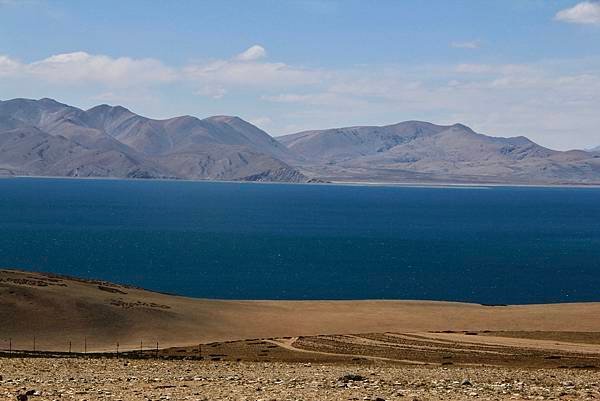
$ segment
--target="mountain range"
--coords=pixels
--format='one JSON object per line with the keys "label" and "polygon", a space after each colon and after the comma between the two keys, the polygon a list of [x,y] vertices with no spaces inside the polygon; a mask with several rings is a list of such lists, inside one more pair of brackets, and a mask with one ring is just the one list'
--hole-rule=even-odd
{"label": "mountain range", "polygon": [[158,120],[142,117],[120,106],[101,105],[85,111],[50,99],[33,100],[25,99],[15,99],[0,102],[0,172],[10,175],[28,175],[86,177],[158,178],[304,182],[307,178],[282,160],[294,157],[287,148],[260,129],[236,117],[216,116],[204,119],[187,116]]}
{"label": "mountain range", "polygon": [[315,174],[326,180],[367,181],[475,183],[529,184],[600,184],[600,155],[580,150],[558,151],[543,147],[522,136],[509,138],[493,137],[480,134],[461,124],[443,126],[415,120],[387,126],[364,126],[308,131],[277,138],[292,151],[305,158],[304,167],[307,174]]}
{"label": "mountain range", "polygon": [[275,138],[253,125],[237,117],[215,116],[203,119],[187,116],[158,120],[140,116],[123,107],[103,105],[84,110],[46,98],[41,100],[19,99],[0,101],[0,175],[24,175],[86,177],[151,178],[292,182],[331,181],[537,184],[600,184],[600,154],[592,151],[558,151],[545,148],[524,137],[505,138],[482,135],[461,124],[439,125],[417,121],[411,121],[385,126],[364,126],[307,131]]}

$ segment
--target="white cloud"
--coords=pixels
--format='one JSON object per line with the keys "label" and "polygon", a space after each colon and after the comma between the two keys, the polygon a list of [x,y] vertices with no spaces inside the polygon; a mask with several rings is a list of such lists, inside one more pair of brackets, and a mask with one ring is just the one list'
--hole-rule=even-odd
{"label": "white cloud", "polygon": [[493,66],[484,64],[470,64],[466,63],[464,64],[460,64],[456,66],[456,72],[462,73],[473,74],[479,74],[488,73],[493,70]]}
{"label": "white cloud", "polygon": [[221,99],[227,94],[227,90],[225,88],[221,87],[213,87],[207,86],[195,91],[195,94],[212,98],[213,99]]}
{"label": "white cloud", "polygon": [[534,66],[522,64],[488,64],[466,63],[456,65],[455,72],[463,74],[502,74],[500,75],[523,73],[531,72]]}
{"label": "white cloud", "polygon": [[180,67],[168,66],[158,60],[149,58],[137,59],[126,57],[115,58],[107,55],[94,55],[83,51],[53,55],[44,59],[27,63],[0,54],[0,77],[8,76],[58,85],[104,85],[110,87],[145,87],[174,82],[184,82],[192,86],[192,93],[217,99],[224,97],[233,88],[255,88],[259,87],[263,89],[311,85],[319,82],[324,76],[322,71],[292,66],[282,63],[263,62],[256,60],[257,54],[254,50],[245,52],[244,62],[237,57],[229,60],[216,60],[199,63],[193,63]]}
{"label": "white cloud", "polygon": [[261,97],[265,100],[281,103],[296,103],[307,102],[315,97],[314,95],[308,94],[304,94],[284,93],[286,94],[272,95],[268,95]]}
{"label": "white cloud", "polygon": [[23,63],[5,56],[0,56],[0,75],[10,75],[27,78],[36,78],[48,82],[60,84],[71,84],[100,83],[118,86],[128,86],[142,84],[168,82],[176,79],[174,70],[153,59],[134,59],[126,57],[114,58],[103,55],[92,55],[85,52],[74,52],[54,55],[44,59],[30,63]]}
{"label": "white cloud", "polygon": [[260,59],[266,57],[266,52],[265,48],[259,45],[254,45],[249,48],[236,56],[236,60],[243,61],[252,61]]}
{"label": "white cloud", "polygon": [[134,59],[126,57],[114,58],[103,55],[92,55],[85,52],[74,52],[76,53],[59,54],[28,65],[27,69],[30,74],[39,76],[50,81],[65,82],[98,82],[126,86],[138,83],[156,83],[172,81],[175,77],[174,71],[170,68],[165,66],[159,61],[152,59]]}
{"label": "white cloud", "polygon": [[578,24],[600,24],[600,2],[596,1],[585,1],[579,3],[572,7],[560,11],[556,14],[555,19],[560,21]]}
{"label": "white cloud", "polygon": [[318,83],[323,77],[323,72],[318,70],[292,66],[279,62],[265,62],[259,60],[266,56],[266,50],[259,45],[255,45],[230,60],[215,60],[203,63],[190,64],[181,70],[181,78],[185,80],[198,83],[207,87],[213,87],[225,88],[229,86],[238,87],[260,87],[264,89],[276,87],[291,87],[301,85],[309,85]]}
{"label": "white cloud", "polygon": [[269,63],[249,61],[243,62],[235,60],[218,60],[204,64],[190,65],[184,69],[185,79],[207,84],[215,84],[239,86],[261,86],[265,87],[282,86],[293,86],[298,85],[313,84],[319,81],[321,74],[319,71],[293,67],[283,63]]}
{"label": "white cloud", "polygon": [[271,102],[285,104],[290,104],[307,105],[318,108],[322,112],[341,111],[347,111],[359,109],[366,109],[369,105],[369,101],[359,96],[347,96],[349,94],[339,93],[330,89],[323,92],[316,92],[304,94],[290,93],[268,96],[270,95],[263,96],[262,99]]}
{"label": "white cloud", "polygon": [[19,71],[20,65],[18,62],[6,56],[0,55],[0,77],[3,76],[12,75]]}
{"label": "white cloud", "polygon": [[477,49],[481,47],[481,41],[477,40],[472,40],[474,41],[464,41],[460,42],[458,41],[451,42],[450,46],[453,48],[470,49]]}

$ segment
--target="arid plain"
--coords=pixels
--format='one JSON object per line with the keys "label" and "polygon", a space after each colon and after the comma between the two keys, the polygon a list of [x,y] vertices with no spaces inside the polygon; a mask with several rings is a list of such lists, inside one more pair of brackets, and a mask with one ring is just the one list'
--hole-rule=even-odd
{"label": "arid plain", "polygon": [[0,270],[0,374],[0,396],[8,399],[29,393],[29,399],[50,400],[142,399],[319,400],[358,399],[463,399],[592,399],[600,397],[600,303],[508,306],[416,301],[226,301],[194,299],[159,293],[111,283],[12,270]]}

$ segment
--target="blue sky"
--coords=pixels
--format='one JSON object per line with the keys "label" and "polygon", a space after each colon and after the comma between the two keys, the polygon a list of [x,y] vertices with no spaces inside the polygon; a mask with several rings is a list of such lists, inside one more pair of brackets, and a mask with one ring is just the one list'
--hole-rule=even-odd
{"label": "blue sky", "polygon": [[461,122],[483,133],[500,136],[525,135],[544,145],[558,149],[579,148],[600,145],[600,3],[596,1],[561,0],[392,0],[334,1],[325,0],[253,1],[82,1],[0,0],[0,100],[16,97],[49,97],[84,108],[100,103],[121,104],[141,114],[157,118],[186,114],[202,117],[218,114],[239,115],[275,135],[310,129],[363,124],[388,124],[410,119],[426,120],[441,124]]}

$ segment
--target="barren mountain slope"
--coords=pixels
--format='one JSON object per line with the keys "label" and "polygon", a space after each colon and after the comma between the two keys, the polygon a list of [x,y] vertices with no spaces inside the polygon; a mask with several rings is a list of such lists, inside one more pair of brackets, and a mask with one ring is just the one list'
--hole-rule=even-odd
{"label": "barren mountain slope", "polygon": [[160,167],[149,161],[115,150],[89,149],[63,137],[50,135],[34,127],[28,126],[0,132],[0,174],[11,175],[38,175],[84,177],[124,177],[131,178],[170,177],[162,172]]}
{"label": "barren mountain slope", "polygon": [[503,138],[486,136],[476,133],[464,125],[440,126],[418,121],[411,121],[383,127],[354,127],[304,132],[278,138],[291,149],[308,160],[302,165],[306,170],[327,179],[356,180],[469,182],[514,183],[525,184],[600,183],[600,159],[597,154],[581,151],[560,152],[545,148],[524,137]]}
{"label": "barren mountain slope", "polygon": [[[217,116],[201,120],[188,116],[162,120],[154,120],[137,115],[120,106],[101,105],[86,111],[57,102],[51,99],[32,100],[26,99],[14,99],[0,103],[0,137],[12,137],[11,148],[0,148],[0,170],[5,174],[64,176],[148,178],[165,178],[282,181],[302,182],[307,179],[284,161],[295,159],[290,151],[263,131],[236,117]],[[17,145],[18,137],[10,134],[16,128],[33,130],[48,137],[61,138],[59,142],[50,140],[48,152],[36,153],[38,143],[28,139]],[[61,146],[79,149],[72,152],[63,152]],[[53,158],[45,159],[51,153]]]}

